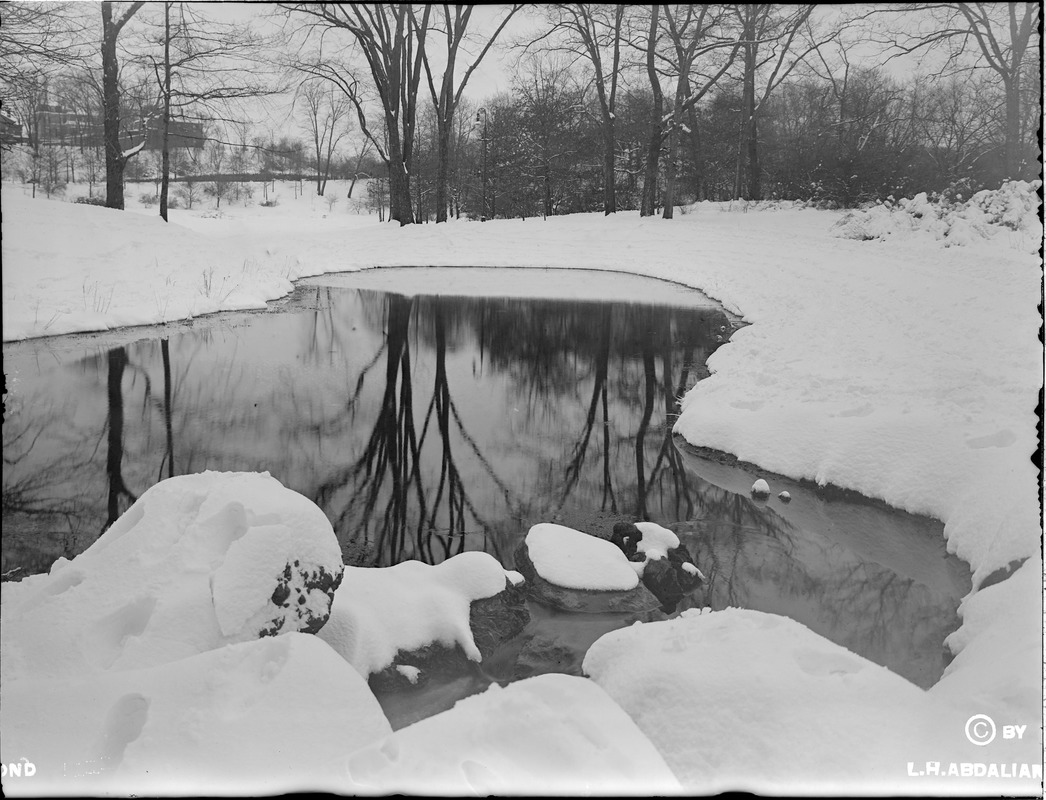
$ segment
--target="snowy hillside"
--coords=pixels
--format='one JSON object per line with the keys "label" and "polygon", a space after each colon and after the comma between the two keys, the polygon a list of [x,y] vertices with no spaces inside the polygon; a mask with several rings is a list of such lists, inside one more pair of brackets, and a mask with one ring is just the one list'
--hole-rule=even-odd
{"label": "snowy hillside", "polygon": [[[148,215],[28,198],[19,187],[2,187],[4,340],[167,321],[221,310],[255,308],[286,293],[300,276],[383,266],[504,266],[606,270],[642,274],[700,288],[749,322],[709,359],[711,374],[687,395],[675,430],[695,445],[721,450],[776,473],[849,489],[943,521],[949,549],[971,564],[975,590],[961,603],[962,626],[948,641],[956,656],[940,682],[927,693],[783,618],[751,612],[690,614],[672,622],[648,623],[609,635],[592,647],[585,667],[599,688],[588,716],[557,704],[568,688],[553,681],[489,692],[388,737],[370,706],[360,705],[372,740],[367,748],[340,729],[349,771],[365,786],[412,788],[441,741],[454,739],[453,764],[473,790],[501,789],[551,755],[540,725],[563,725],[562,758],[602,770],[600,729],[639,739],[631,765],[652,775],[650,786],[674,791],[672,772],[686,793],[723,790],[1026,794],[1041,792],[1041,777],[1011,773],[988,783],[914,773],[912,763],[1041,763],[1042,573],[1035,408],[1044,375],[1039,337],[1042,267],[1033,246],[1043,235],[1022,211],[1017,229],[989,220],[990,202],[965,216],[962,245],[908,228],[905,236],[837,236],[842,213],[796,208],[736,211],[701,203],[673,221],[624,214],[398,227],[343,213],[296,226],[274,223],[280,209],[231,209],[220,220],[174,214],[170,226]],[[245,708],[255,701],[270,671],[287,683],[279,696],[354,705],[365,691],[346,682],[333,650],[297,632],[287,640],[233,644],[198,654],[165,695],[161,673],[122,685],[117,674],[106,672],[103,689],[67,734],[75,753],[96,755],[131,732],[140,703],[126,698],[155,691],[157,716],[148,716],[161,744],[196,713],[192,680],[224,681],[247,669]],[[29,665],[6,659],[15,634],[4,630],[4,740],[39,709],[58,715],[82,693],[72,676],[34,685]],[[976,715],[989,715],[1000,727],[1026,725],[1025,734],[978,748],[963,728]],[[517,714],[518,726],[465,740],[455,738],[485,712],[487,721]],[[735,687],[742,672],[754,687],[746,701],[701,687]],[[902,225],[894,213],[876,212],[877,225]],[[241,752],[244,772],[265,767]],[[5,621],[14,593],[4,584]],[[4,746],[4,763],[25,755]],[[341,771],[323,769],[323,786]],[[796,783],[776,783],[783,769]],[[175,669],[146,659],[152,670]],[[788,766],[814,781],[802,784]],[[772,674],[772,692],[758,686]]]}

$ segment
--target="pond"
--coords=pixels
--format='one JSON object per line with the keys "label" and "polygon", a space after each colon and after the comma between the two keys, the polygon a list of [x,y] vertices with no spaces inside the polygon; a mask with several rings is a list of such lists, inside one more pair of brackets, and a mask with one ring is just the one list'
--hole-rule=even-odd
{"label": "pond", "polygon": [[[682,605],[741,606],[784,614],[924,687],[937,681],[945,665],[944,637],[958,626],[956,606],[971,585],[967,567],[946,553],[941,524],[850,495],[835,495],[779,477],[771,480],[775,493],[787,488],[794,500],[757,502],[747,494],[755,473],[702,456],[671,436],[678,399],[708,372],[705,362],[741,322],[701,293],[670,283],[599,272],[417,269],[382,270],[312,279],[267,312],[224,315],[188,324],[6,344],[2,571],[44,572],[56,558],[81,552],[145,490],[167,476],[210,469],[266,471],[319,504],[335,527],[347,564],[384,567],[410,558],[435,563],[465,550],[485,550],[511,568],[515,546],[533,523],[551,521],[606,534],[617,520],[650,519],[674,529],[710,580]],[[490,682],[555,670],[578,672],[586,648],[602,633],[630,622],[620,615],[570,615],[533,607],[531,626],[461,686],[429,686],[427,698],[382,698],[396,725],[438,709]]]}

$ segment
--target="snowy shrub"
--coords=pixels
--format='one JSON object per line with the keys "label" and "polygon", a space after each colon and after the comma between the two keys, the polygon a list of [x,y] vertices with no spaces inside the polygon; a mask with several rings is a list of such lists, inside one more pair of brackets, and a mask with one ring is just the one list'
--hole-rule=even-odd
{"label": "snowy shrub", "polygon": [[93,197],[83,196],[79,196],[74,201],[74,203],[105,207],[106,201],[104,197],[100,196]]}
{"label": "snowy shrub", "polygon": [[905,237],[917,232],[929,233],[946,246],[964,246],[995,237],[1004,229],[1021,234],[1034,234],[1037,240],[1041,227],[1038,216],[1038,189],[1042,182],[1008,181],[997,190],[983,190],[964,202],[961,184],[953,184],[940,195],[922,193],[895,201],[891,198],[882,203],[846,213],[833,227],[834,236],[859,240],[885,240],[892,237]]}
{"label": "snowy shrub", "polygon": [[260,203],[260,207],[270,208],[275,207],[279,204],[277,198],[273,197]]}
{"label": "snowy shrub", "polygon": [[139,197],[140,204],[145,207],[152,207],[158,203],[158,198],[154,194],[146,192],[141,194]]}

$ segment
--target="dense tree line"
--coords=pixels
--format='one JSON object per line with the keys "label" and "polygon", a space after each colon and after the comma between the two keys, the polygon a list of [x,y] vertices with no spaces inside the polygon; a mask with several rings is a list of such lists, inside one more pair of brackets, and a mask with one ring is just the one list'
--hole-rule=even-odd
{"label": "dense tree line", "polygon": [[[1039,4],[881,4],[852,9],[842,6],[747,4],[628,5],[572,3],[501,7],[478,26],[473,6],[282,4],[259,10],[282,24],[280,40],[210,23],[189,3],[154,5],[102,3],[101,21],[47,3],[7,5],[0,29],[0,62],[13,67],[0,89],[4,110],[26,130],[21,176],[49,192],[64,179],[106,183],[109,205],[121,206],[123,176],[241,174],[314,176],[316,194],[324,195],[327,180],[372,178],[368,195],[399,224],[462,217],[479,219],[635,209],[670,217],[677,206],[700,200],[796,199],[841,206],[923,191],[967,193],[1010,179],[1039,175],[1038,127],[1041,111]],[[226,102],[278,90],[295,91],[294,115],[281,131],[258,131]],[[512,88],[477,102],[466,94],[469,78],[494,48],[510,54]],[[173,119],[193,119],[204,126],[204,147],[167,146],[167,130]],[[59,106],[72,112],[62,141],[42,148],[41,110]],[[156,157],[127,134],[162,116],[166,157]],[[283,70],[280,81],[265,85],[248,78],[262,51]],[[104,142],[85,135],[104,119]]]}

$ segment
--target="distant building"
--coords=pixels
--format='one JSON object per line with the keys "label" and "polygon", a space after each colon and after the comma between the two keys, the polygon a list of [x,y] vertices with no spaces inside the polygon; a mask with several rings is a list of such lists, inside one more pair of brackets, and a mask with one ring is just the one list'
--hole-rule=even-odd
{"label": "distant building", "polygon": [[[79,112],[53,104],[42,104],[36,115],[36,130],[41,146],[54,146],[99,147],[104,146],[104,134],[102,121],[91,115]],[[121,140],[124,147],[129,148],[141,142],[143,135],[146,141],[145,150],[158,150],[162,149],[161,112],[156,107],[146,107],[135,113],[124,112],[121,127]],[[203,124],[172,119],[169,126],[168,144],[170,148],[202,149],[205,142]]]}
{"label": "distant building", "polygon": [[20,123],[12,117],[0,110],[0,145],[7,146],[24,142],[25,138],[22,132],[22,127]]}

